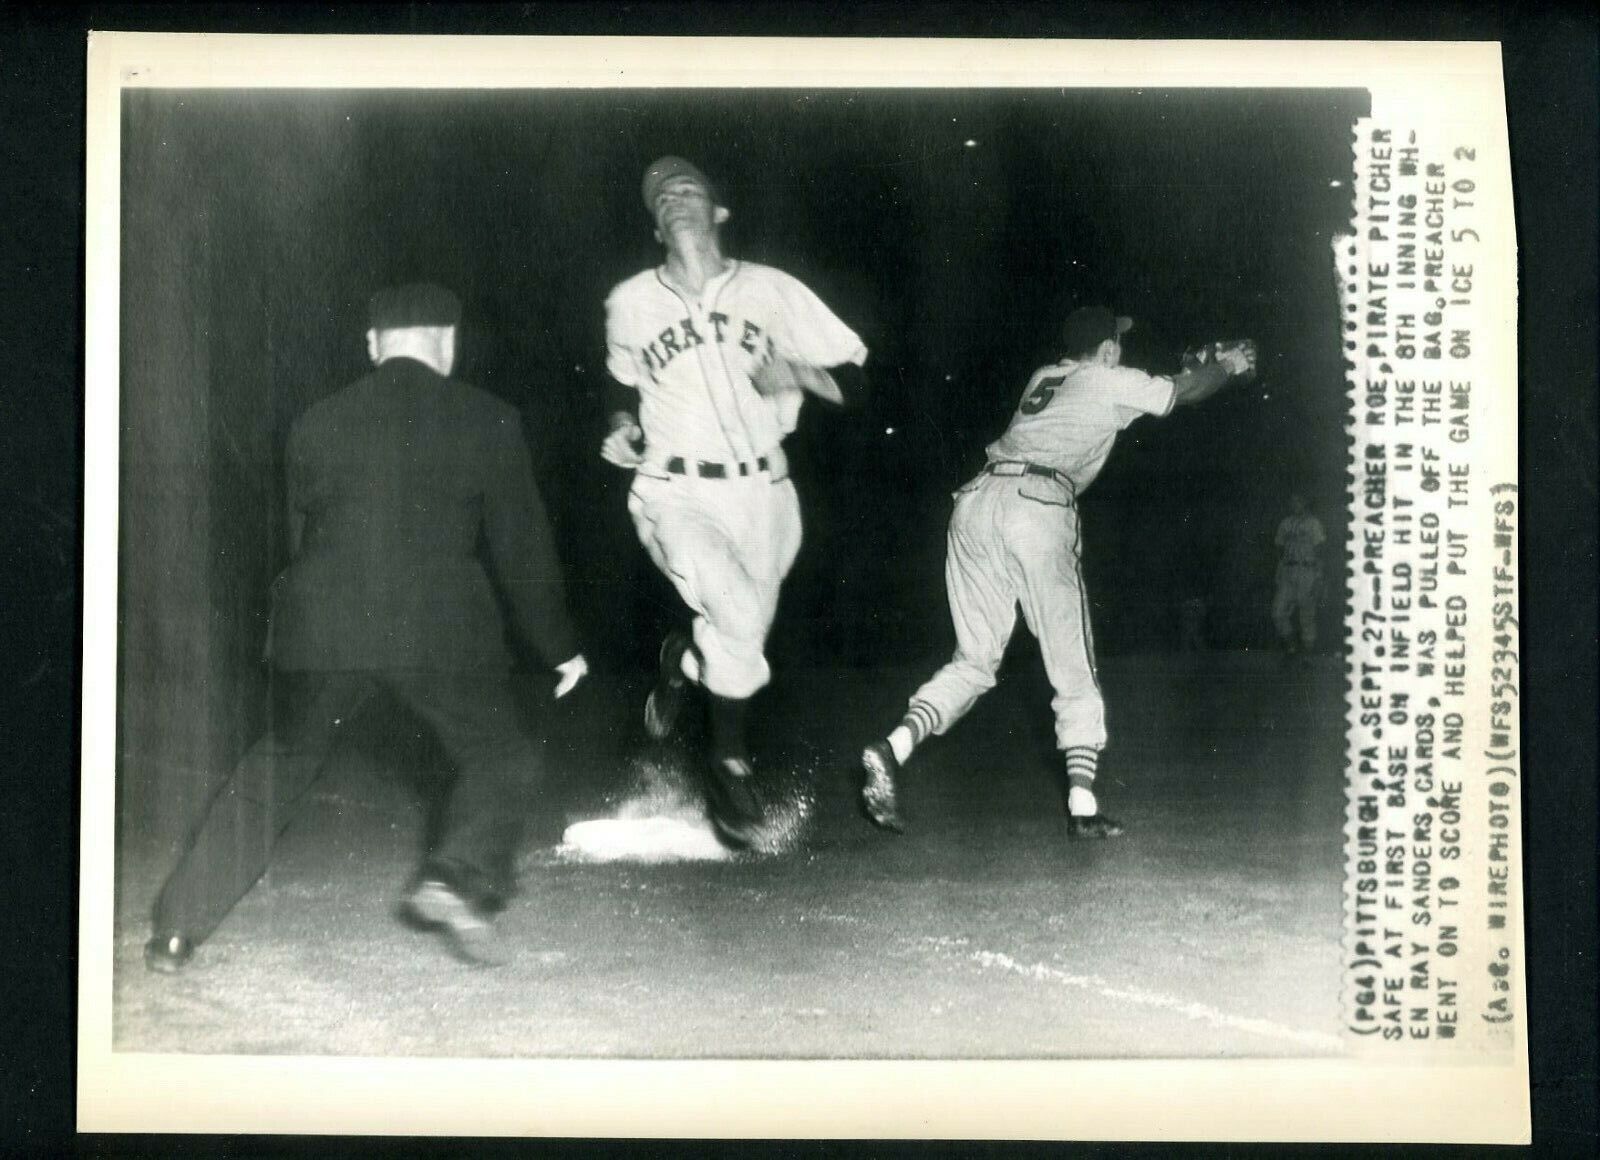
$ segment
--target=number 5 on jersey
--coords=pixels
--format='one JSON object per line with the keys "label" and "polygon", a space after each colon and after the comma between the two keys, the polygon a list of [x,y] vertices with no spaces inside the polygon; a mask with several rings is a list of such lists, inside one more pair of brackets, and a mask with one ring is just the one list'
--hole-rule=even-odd
{"label": "number 5 on jersey", "polygon": [[1065,379],[1066,375],[1057,375],[1042,379],[1033,390],[1022,401],[1019,408],[1022,413],[1029,416],[1038,414],[1051,402],[1056,390]]}

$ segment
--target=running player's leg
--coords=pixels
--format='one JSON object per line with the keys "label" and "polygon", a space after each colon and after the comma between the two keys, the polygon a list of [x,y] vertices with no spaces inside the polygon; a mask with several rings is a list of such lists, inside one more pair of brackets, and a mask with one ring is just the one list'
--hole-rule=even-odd
{"label": "running player's leg", "polygon": [[[737,761],[746,772],[750,763],[744,723],[750,697],[770,680],[770,664],[765,655],[766,643],[778,609],[782,585],[797,556],[802,538],[801,514],[795,486],[787,477],[775,481],[762,472],[728,483],[724,490],[732,502],[721,509],[719,524],[728,534],[727,549],[732,558],[720,567],[738,579],[710,597],[702,627],[697,625],[696,642],[706,666],[705,684],[710,696],[713,762]],[[745,674],[744,680],[726,679],[716,671],[719,663],[724,672]]]}
{"label": "running player's leg", "polygon": [[[740,485],[724,481],[701,481],[684,478],[658,480],[639,477],[628,502],[641,540],[657,567],[668,577],[694,616],[692,633],[695,649],[684,655],[684,674],[716,695],[746,699],[771,679],[763,647],[776,601],[774,581],[757,582],[744,555],[740,513],[734,505]],[[712,490],[719,487],[727,494],[719,498]]]}
{"label": "running player's leg", "polygon": [[738,847],[754,841],[763,817],[746,741],[745,722],[748,699],[771,679],[764,648],[783,576],[775,574],[775,563],[790,564],[798,547],[798,504],[787,552],[768,560],[761,556],[775,551],[761,538],[771,522],[767,511],[774,485],[761,479],[759,499],[751,481],[637,479],[629,501],[642,542],[694,614],[693,648],[682,653],[683,674],[706,689],[710,699],[711,753],[702,771],[710,816],[724,840]]}
{"label": "running player's leg", "polygon": [[749,577],[755,599],[755,615],[748,623],[748,629],[760,633],[755,643],[763,650],[777,612],[782,586],[796,559],[803,537],[800,507],[795,487],[788,478],[774,482],[759,474],[741,485],[750,497],[741,509],[735,546],[745,574]]}

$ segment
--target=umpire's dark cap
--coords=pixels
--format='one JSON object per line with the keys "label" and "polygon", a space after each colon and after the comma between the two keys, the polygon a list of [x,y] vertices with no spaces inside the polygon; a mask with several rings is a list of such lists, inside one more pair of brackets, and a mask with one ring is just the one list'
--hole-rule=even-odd
{"label": "umpire's dark cap", "polygon": [[646,169],[642,183],[642,194],[645,207],[653,213],[656,198],[667,182],[675,178],[686,177],[695,181],[705,189],[714,204],[722,204],[717,189],[700,168],[684,158],[668,155],[657,159]]}
{"label": "umpire's dark cap", "polygon": [[1088,306],[1076,309],[1068,316],[1064,325],[1064,337],[1065,349],[1068,356],[1077,356],[1092,352],[1105,340],[1118,338],[1134,326],[1130,317],[1116,315],[1108,308],[1101,306]]}
{"label": "umpire's dark cap", "polygon": [[376,330],[398,329],[412,327],[449,327],[458,325],[461,318],[461,303],[451,291],[433,283],[412,283],[382,289],[373,294],[369,302],[369,325]]}

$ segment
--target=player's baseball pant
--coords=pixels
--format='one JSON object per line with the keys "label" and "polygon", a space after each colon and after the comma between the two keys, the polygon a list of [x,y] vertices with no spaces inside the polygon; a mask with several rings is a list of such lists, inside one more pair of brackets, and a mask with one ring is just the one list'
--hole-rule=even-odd
{"label": "player's baseball pant", "polygon": [[638,470],[629,496],[629,510],[641,541],[656,565],[671,581],[694,615],[693,638],[701,659],[700,682],[711,692],[727,698],[747,698],[768,683],[771,673],[763,649],[777,610],[781,586],[797,555],[802,537],[800,509],[793,482],[762,471],[744,477],[714,478],[658,473],[644,466]]}
{"label": "player's baseball pant", "polygon": [[947,538],[946,588],[958,643],[954,658],[912,696],[911,705],[928,711],[932,733],[945,733],[996,683],[996,674],[1014,629],[1018,605],[1038,642],[1053,690],[1057,747],[1086,746],[1103,747],[1107,739],[1103,700],[1095,672],[1092,633],[1080,565],[1080,522],[1070,485],[1037,477],[981,476],[958,492]]}
{"label": "player's baseball pant", "polygon": [[1272,606],[1272,617],[1279,639],[1293,640],[1297,626],[1301,643],[1308,649],[1314,646],[1316,639],[1316,616],[1319,599],[1320,568],[1315,565],[1283,564],[1278,568],[1276,589]]}

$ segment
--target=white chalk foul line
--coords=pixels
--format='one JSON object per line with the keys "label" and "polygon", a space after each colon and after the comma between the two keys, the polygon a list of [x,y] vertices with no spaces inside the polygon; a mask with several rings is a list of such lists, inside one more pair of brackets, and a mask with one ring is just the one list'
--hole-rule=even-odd
{"label": "white chalk foul line", "polygon": [[1301,1030],[1269,1020],[1235,1015],[1207,1005],[1140,988],[1112,985],[1096,975],[1076,975],[1044,963],[1023,963],[1004,953],[970,948],[967,940],[944,937],[930,937],[923,940],[948,954],[963,957],[985,968],[1002,970],[1041,982],[1090,991],[1110,999],[1166,1011],[1215,1027],[1247,1032],[1327,1051],[1342,1051],[1345,1045],[1338,1036],[1321,1032]]}

